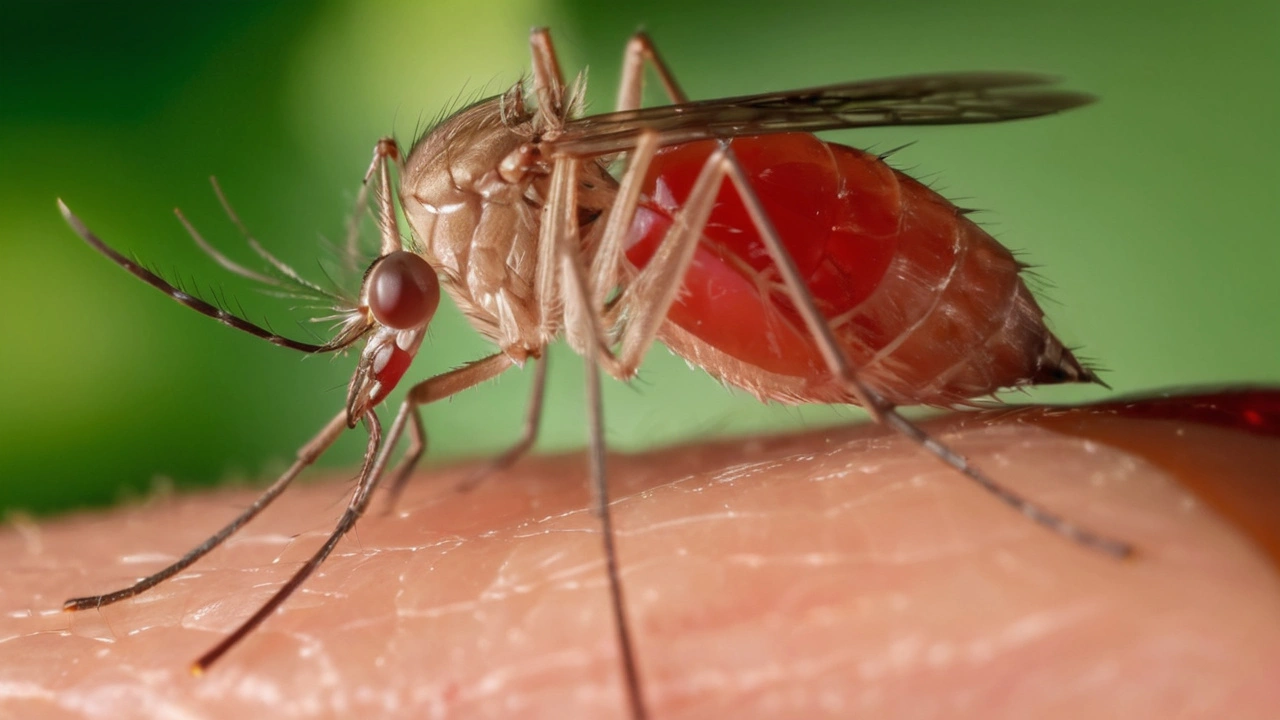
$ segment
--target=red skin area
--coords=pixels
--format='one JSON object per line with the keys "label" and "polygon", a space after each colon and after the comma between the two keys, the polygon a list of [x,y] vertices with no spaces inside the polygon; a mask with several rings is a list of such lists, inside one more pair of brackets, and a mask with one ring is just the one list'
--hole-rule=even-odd
{"label": "red skin area", "polygon": [[[735,139],[731,145],[843,349],[859,369],[861,378],[900,403],[950,405],[1009,386],[1076,379],[1055,374],[1057,359],[1044,349],[1060,347],[1043,323],[1042,313],[1018,275],[1020,267],[1010,252],[937,193],[885,164],[879,156],[796,133]],[[734,187],[724,182],[681,293],[667,317],[672,323],[724,354],[774,375],[803,378],[819,400],[832,377],[784,286]],[[647,177],[626,257],[638,268],[648,264],[716,143],[708,141],[665,148],[656,156]],[[1077,364],[1064,350],[1067,365]]]}

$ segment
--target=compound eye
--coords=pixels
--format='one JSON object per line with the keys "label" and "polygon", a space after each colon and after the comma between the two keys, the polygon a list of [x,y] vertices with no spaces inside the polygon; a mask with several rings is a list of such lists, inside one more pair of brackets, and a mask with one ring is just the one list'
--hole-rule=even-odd
{"label": "compound eye", "polygon": [[423,325],[431,319],[437,309],[440,297],[440,288],[436,273],[426,261],[416,254],[408,251],[395,251],[378,260],[372,268],[366,281],[368,305],[376,320],[383,325],[398,330],[412,329]]}

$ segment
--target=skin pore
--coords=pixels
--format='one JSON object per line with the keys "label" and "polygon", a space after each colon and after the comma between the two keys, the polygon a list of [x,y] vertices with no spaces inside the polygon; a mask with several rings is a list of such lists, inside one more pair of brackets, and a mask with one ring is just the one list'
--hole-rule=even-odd
{"label": "skin pore", "polygon": [[[1104,417],[1073,409],[1044,424],[1017,417],[949,416],[926,425],[999,481],[1066,518],[1136,545],[1136,557],[1121,561],[1078,547],[1023,518],[908,442],[875,426],[856,425],[794,435],[737,439],[609,458],[621,573],[647,702],[653,717],[941,717],[952,718],[1263,717],[1280,704],[1280,583],[1276,551],[1219,497],[1237,487],[1256,516],[1274,518],[1280,506],[1277,439],[1188,422]],[[415,477],[390,513],[378,502],[317,574],[268,621],[199,679],[188,674],[189,663],[253,612],[322,541],[353,485],[345,475],[302,482],[228,543],[181,575],[132,600],[97,610],[62,613],[65,598],[115,589],[157,569],[206,537],[254,497],[254,489],[232,488],[44,522],[20,521],[0,530],[0,717],[334,717],[626,717],[596,521],[589,512],[584,456],[530,457],[465,494],[453,490],[471,468],[432,469]]]}

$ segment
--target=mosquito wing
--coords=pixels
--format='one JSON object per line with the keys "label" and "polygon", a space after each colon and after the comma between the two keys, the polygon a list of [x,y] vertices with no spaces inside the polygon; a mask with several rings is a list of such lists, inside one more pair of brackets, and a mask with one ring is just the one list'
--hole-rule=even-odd
{"label": "mosquito wing", "polygon": [[678,104],[589,116],[568,122],[552,142],[552,154],[585,157],[630,150],[642,132],[659,132],[663,146],[707,139],[797,131],[807,132],[860,127],[986,123],[1044,116],[1087,104],[1094,99],[1086,94],[1048,88],[1056,79],[1029,73],[964,73],[911,76]]}

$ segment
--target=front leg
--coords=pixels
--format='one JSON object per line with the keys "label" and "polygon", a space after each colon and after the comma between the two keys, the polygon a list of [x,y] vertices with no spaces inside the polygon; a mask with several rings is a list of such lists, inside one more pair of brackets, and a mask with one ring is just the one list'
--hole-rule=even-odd
{"label": "front leg", "polygon": [[[414,469],[426,451],[428,438],[421,414],[422,405],[446,398],[480,383],[498,376],[512,366],[511,358],[503,353],[497,353],[454,370],[424,380],[410,390],[400,411],[411,431],[408,448],[397,466],[392,472],[392,479],[386,495],[385,511],[390,512],[395,506]],[[394,430],[399,431],[399,425]]]}
{"label": "front leg", "polygon": [[565,100],[566,91],[562,72],[549,31],[545,28],[535,28],[531,33],[530,39],[532,59],[533,84],[538,104],[538,112],[545,124],[543,131],[552,134],[562,128],[568,111]]}

